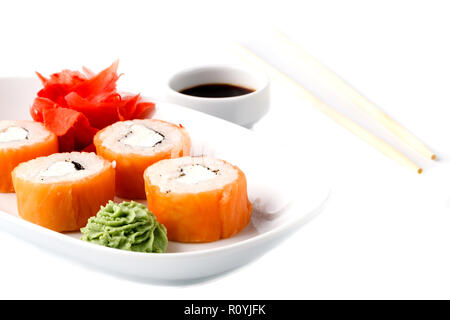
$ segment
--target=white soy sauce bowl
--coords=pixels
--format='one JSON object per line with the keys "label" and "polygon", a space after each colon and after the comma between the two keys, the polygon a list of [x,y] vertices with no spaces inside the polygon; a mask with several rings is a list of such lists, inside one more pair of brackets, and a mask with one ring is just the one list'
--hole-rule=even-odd
{"label": "white soy sauce bowl", "polygon": [[[248,128],[250,128],[268,112],[270,105],[270,85],[269,78],[263,73],[240,67],[225,65],[214,65],[190,68],[177,73],[170,78],[166,97],[167,101],[184,106],[212,115]],[[185,94],[179,92],[187,89],[206,84],[221,84],[232,85],[253,90],[252,92],[238,96],[228,97],[201,97]]]}

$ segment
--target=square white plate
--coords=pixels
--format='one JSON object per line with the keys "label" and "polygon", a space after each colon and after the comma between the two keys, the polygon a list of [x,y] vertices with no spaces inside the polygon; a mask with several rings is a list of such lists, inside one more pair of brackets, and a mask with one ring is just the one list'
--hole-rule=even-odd
{"label": "square white plate", "polygon": [[[183,125],[192,137],[192,154],[212,156],[223,159],[240,167],[247,176],[249,197],[254,209],[250,223],[243,231],[231,238],[205,244],[189,244],[169,242],[167,254],[154,254],[131,252],[103,247],[79,240],[81,233],[58,233],[22,220],[17,213],[15,194],[0,194],[0,227],[41,247],[105,271],[129,277],[159,282],[182,283],[213,277],[248,263],[276,246],[321,211],[329,197],[330,189],[320,178],[312,165],[307,165],[289,157],[289,148],[297,148],[298,146],[289,145],[280,137],[274,135],[263,139],[251,131],[217,118],[180,106],[163,102],[157,102],[153,118],[160,119]],[[0,119],[29,119],[29,108],[40,86],[36,79],[0,78]]]}

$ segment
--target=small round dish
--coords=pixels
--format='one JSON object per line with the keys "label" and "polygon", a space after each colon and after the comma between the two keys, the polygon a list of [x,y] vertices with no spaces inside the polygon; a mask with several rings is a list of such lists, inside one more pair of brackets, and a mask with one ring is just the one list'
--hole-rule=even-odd
{"label": "small round dish", "polygon": [[[270,105],[270,85],[269,78],[263,73],[253,70],[235,66],[225,65],[213,65],[190,68],[177,73],[169,79],[166,97],[167,101],[184,106],[212,115],[248,128],[250,128],[268,112]],[[217,98],[193,96],[179,92],[186,89],[205,84],[225,84],[238,86],[251,89],[251,93],[230,97],[223,97]]]}

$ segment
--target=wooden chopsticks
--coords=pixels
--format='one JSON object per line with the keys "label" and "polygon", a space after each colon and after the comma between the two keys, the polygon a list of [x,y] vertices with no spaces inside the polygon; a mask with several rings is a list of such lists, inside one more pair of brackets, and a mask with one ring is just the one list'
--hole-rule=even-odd
{"label": "wooden chopsticks", "polygon": [[[297,82],[284,73],[273,66],[241,44],[235,43],[236,53],[243,58],[268,74],[272,79],[277,80],[283,83],[303,98],[310,101],[314,106],[351,132],[367,142],[384,154],[402,165],[411,169],[420,174],[423,172],[422,168],[412,161],[399,151],[389,144],[372,133],[341,113],[329,106]],[[429,156],[433,159],[436,157]]]}
{"label": "wooden chopsticks", "polygon": [[436,154],[431,151],[425,144],[376,106],[367,99],[331,70],[322,64],[306,52],[296,43],[277,29],[275,33],[279,39],[288,45],[296,56],[309,64],[318,73],[323,77],[327,79],[351,101],[362,110],[389,130],[416,151],[426,158],[433,160],[436,160]]}

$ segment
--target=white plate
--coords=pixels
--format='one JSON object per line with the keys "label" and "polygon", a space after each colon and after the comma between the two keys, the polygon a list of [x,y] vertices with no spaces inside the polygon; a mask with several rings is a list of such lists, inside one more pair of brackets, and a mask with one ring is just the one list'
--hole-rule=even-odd
{"label": "white plate", "polygon": [[[240,167],[247,175],[249,196],[254,208],[250,224],[237,235],[228,239],[202,244],[186,244],[169,242],[167,254],[154,254],[130,252],[99,246],[79,240],[80,233],[58,233],[22,220],[17,214],[15,194],[0,194],[0,226],[5,230],[25,239],[38,246],[52,251],[86,265],[123,276],[156,282],[171,283],[185,283],[213,277],[241,266],[253,260],[273,248],[320,212],[329,196],[329,188],[309,166],[289,159],[287,150],[298,146],[287,145],[282,138],[277,137],[261,139],[253,132],[220,119],[176,105],[159,102],[153,117],[183,125],[191,135],[194,155],[204,154],[226,160]],[[40,85],[36,79],[2,78],[0,82],[0,119],[30,119],[28,110]]]}

